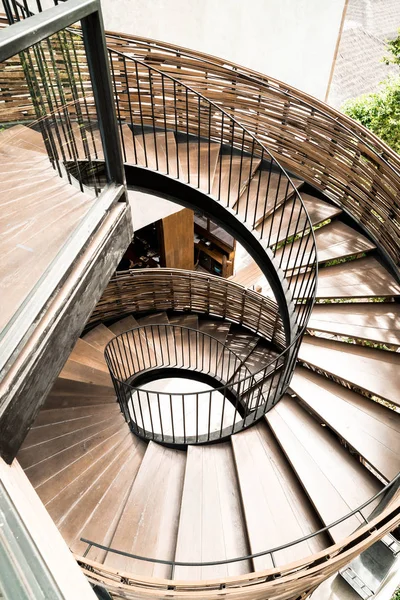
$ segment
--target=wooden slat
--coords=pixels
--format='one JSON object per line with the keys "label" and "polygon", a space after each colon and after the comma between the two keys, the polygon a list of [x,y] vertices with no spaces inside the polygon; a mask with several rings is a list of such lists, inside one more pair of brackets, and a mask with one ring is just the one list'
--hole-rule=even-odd
{"label": "wooden slat", "polygon": [[[245,555],[249,552],[233,458],[230,442],[206,447],[189,446],[188,450],[175,559],[179,561],[195,562],[216,561]],[[174,579],[208,579],[241,574],[251,571],[251,566],[247,560],[213,567],[175,567]]]}
{"label": "wooden slat", "polygon": [[[377,493],[381,486],[368,470],[359,463],[355,457],[351,456],[327,428],[321,427],[295,400],[285,395],[276,406],[265,416],[303,486],[325,525],[345,516]],[[357,514],[335,526],[330,533],[336,542],[351,533],[364,522],[361,516]],[[366,510],[367,515],[372,509],[370,505]]]}
{"label": "wooden slat", "polygon": [[[143,556],[168,560],[173,560],[175,552],[177,530],[186,458],[185,453],[177,450],[172,450],[150,442],[126,503],[125,507],[117,526],[112,541],[112,547]],[[169,577],[172,569],[167,565],[159,565],[155,563],[126,558],[109,552],[105,560],[105,564],[119,569],[157,577]]]}
{"label": "wooden slat", "polygon": [[311,410],[363,457],[373,468],[389,481],[396,476],[400,469],[400,415],[383,406],[373,402],[305,368],[297,367],[291,382],[291,388]]}
{"label": "wooden slat", "polygon": [[[256,426],[232,437],[232,442],[237,470],[249,539],[252,553],[260,552],[292,541],[319,529],[320,524],[300,485],[270,431],[263,422]],[[326,536],[318,536],[308,541],[275,553],[273,557],[267,555],[253,559],[254,570],[260,570],[273,566],[273,560],[278,565],[293,561],[307,555],[311,552],[317,552],[326,546]]]}
{"label": "wooden slat", "polygon": [[[317,298],[358,298],[381,297],[388,297],[400,295],[400,286],[387,270],[374,258],[370,256],[361,259],[325,268],[319,271],[317,290]],[[298,279],[298,284],[300,287],[304,276],[300,275]]]}
{"label": "wooden slat", "polygon": [[108,369],[105,361],[103,353],[98,350],[83,340],[84,339],[79,338],[76,343],[70,355],[71,359],[86,365],[108,373]]}
{"label": "wooden slat", "polygon": [[121,334],[134,328],[138,326],[138,321],[131,315],[127,315],[129,316],[123,318],[116,322],[111,325],[107,325],[111,332],[116,336]]}
{"label": "wooden slat", "polygon": [[331,333],[375,342],[384,344],[400,346],[400,305],[396,303],[335,303],[331,304],[315,304],[308,325],[309,329]]}
{"label": "wooden slat", "polygon": [[303,340],[299,353],[299,359],[350,383],[354,386],[381,397],[396,405],[400,405],[400,396],[398,382],[398,377],[400,365],[400,354],[341,342],[332,341],[315,337],[306,336]]}

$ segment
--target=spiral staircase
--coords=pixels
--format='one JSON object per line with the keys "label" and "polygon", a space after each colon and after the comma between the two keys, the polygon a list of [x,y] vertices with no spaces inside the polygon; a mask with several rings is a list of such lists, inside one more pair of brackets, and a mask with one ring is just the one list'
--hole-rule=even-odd
{"label": "spiral staircase", "polygon": [[[282,600],[307,597],[319,584],[399,525],[400,405],[398,378],[400,363],[399,253],[400,241],[400,159],[373,135],[318,101],[261,75],[205,55],[158,42],[107,33],[107,42],[127,186],[150,191],[209,215],[239,239],[249,254],[249,262],[229,280],[190,271],[151,268],[114,274],[46,398],[16,457],[89,581],[104,588],[115,598],[221,598]],[[47,264],[51,260],[56,222],[63,221],[56,244],[63,242],[94,201],[92,191],[104,185],[104,157],[101,133],[92,104],[83,96],[60,128],[59,115],[12,126],[0,133],[0,149],[5,159],[1,184],[9,191],[12,176],[14,200],[7,218],[19,219],[13,205],[26,208],[39,222],[49,215],[48,198],[59,199],[53,225],[43,236],[34,231],[29,239]],[[14,176],[9,166],[17,159],[25,164],[24,177],[39,184],[27,193],[18,170]],[[76,48],[82,51],[82,41],[74,30]],[[20,68],[15,77],[25,78],[26,70]],[[20,296],[10,298],[10,312]]]}

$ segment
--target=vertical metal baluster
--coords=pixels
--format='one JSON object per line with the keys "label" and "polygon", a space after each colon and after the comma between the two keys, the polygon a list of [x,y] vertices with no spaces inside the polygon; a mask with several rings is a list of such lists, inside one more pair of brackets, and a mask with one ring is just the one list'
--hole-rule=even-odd
{"label": "vertical metal baluster", "polygon": [[208,185],[207,193],[210,194],[211,192],[211,104],[209,104],[209,113],[208,134]]}
{"label": "vertical metal baluster", "polygon": [[[267,211],[268,207],[269,194],[272,175],[272,166],[273,164],[272,157],[269,162],[268,178],[267,185],[264,202],[262,219],[261,230],[261,239],[263,238],[264,232],[265,222],[266,220],[265,215]],[[260,182],[262,173],[260,173],[260,179],[259,184]],[[272,228],[272,224],[271,223],[270,233]],[[269,244],[269,238],[268,239],[267,247]]]}
{"label": "vertical metal baluster", "polygon": [[200,188],[200,166],[201,168],[200,159],[200,148],[201,126],[201,100],[199,95],[198,97],[198,138],[197,142],[198,158],[197,162],[198,164],[198,175],[197,188]]}
{"label": "vertical metal baluster", "polygon": [[235,213],[237,216],[238,212],[239,202],[241,186],[242,181],[243,165],[244,143],[245,136],[245,132],[243,129],[242,138],[242,145],[240,158],[239,177],[237,196],[232,205],[232,209],[236,203],[236,211]]}
{"label": "vertical metal baluster", "polygon": [[155,153],[156,166],[155,170],[159,172],[159,166],[157,142],[156,126],[154,108],[153,89],[152,74],[150,67],[148,67],[149,87],[151,107],[151,114],[153,129],[153,133]]}
{"label": "vertical metal baluster", "polygon": [[180,176],[180,172],[179,153],[179,147],[177,135],[178,133],[178,125],[177,104],[176,83],[175,79],[173,82],[174,98],[174,106],[175,128],[176,150],[176,159],[177,177],[179,180]]}
{"label": "vertical metal baluster", "polygon": [[164,438],[163,419],[160,404],[160,395],[158,391],[157,394],[157,402],[159,415],[161,432],[162,440],[163,442],[165,438]]}
{"label": "vertical metal baluster", "polygon": [[[127,57],[123,56],[124,71],[125,77],[126,90],[128,98],[128,104],[129,110],[130,120],[132,127],[134,126],[133,117],[131,98],[130,90],[127,71],[126,62],[126,58]],[[136,144],[136,138],[132,131],[131,131],[133,143],[134,151],[134,158],[135,164],[138,164],[138,158]]]}
{"label": "vertical metal baluster", "polygon": [[172,396],[174,396],[170,393],[169,395],[170,399],[170,407],[171,419],[172,433],[173,443],[175,443],[175,435],[174,420],[173,407]]}
{"label": "vertical metal baluster", "polygon": [[184,443],[186,443],[186,423],[185,404],[185,399],[184,394],[181,394],[182,400],[182,404],[183,422],[183,435]]}
{"label": "vertical metal baluster", "polygon": [[145,167],[149,167],[148,159],[147,154],[147,147],[145,135],[143,116],[143,111],[141,94],[140,85],[140,81],[137,61],[135,61],[135,71],[137,84],[138,100],[139,106],[139,110],[141,125],[142,137],[145,162]]}
{"label": "vertical metal baluster", "polygon": [[210,439],[211,423],[211,419],[212,401],[212,391],[209,391],[209,403],[208,410],[209,408],[208,423],[208,433],[207,438],[208,442]]}
{"label": "vertical metal baluster", "polygon": [[149,413],[150,419],[150,423],[152,435],[152,438],[154,441],[155,437],[153,421],[152,410],[149,398],[149,393],[150,392],[146,391],[147,402]]}
{"label": "vertical metal baluster", "polygon": [[196,392],[196,442],[198,442],[199,434],[199,403],[198,392]]}
{"label": "vertical metal baluster", "polygon": [[164,124],[165,137],[166,153],[166,172],[168,176],[169,174],[169,155],[168,140],[167,127],[166,108],[165,87],[164,80],[165,78],[163,74],[161,74],[162,94],[163,102]]}
{"label": "vertical metal baluster", "polygon": [[186,87],[185,91],[186,105],[186,138],[187,160],[187,167],[188,171],[187,175],[188,175],[187,183],[191,184],[190,183],[190,162],[189,141],[189,115],[188,94],[188,90]]}

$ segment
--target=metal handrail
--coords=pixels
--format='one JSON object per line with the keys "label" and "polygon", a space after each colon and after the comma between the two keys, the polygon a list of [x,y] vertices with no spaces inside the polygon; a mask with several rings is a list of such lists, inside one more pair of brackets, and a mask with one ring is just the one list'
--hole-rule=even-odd
{"label": "metal handrail", "polygon": [[[251,425],[270,409],[279,398],[286,370],[279,373],[279,382],[275,381],[276,372],[282,370],[283,362],[279,356],[262,369],[262,377],[258,377],[260,373],[252,374],[245,361],[225,344],[212,335],[193,328],[172,324],[153,324],[137,326],[113,338],[105,348],[104,354],[122,413],[134,432],[144,438],[172,444],[184,445],[222,439]],[[169,392],[145,389],[134,381],[146,374],[153,376],[156,370],[158,378],[171,377],[171,371],[179,372],[181,379],[188,372],[212,379],[212,390]],[[187,413],[191,408],[194,400],[196,411],[195,431],[191,432],[187,419]],[[199,419],[208,421],[205,427],[199,426]],[[233,406],[233,413],[227,411],[229,404]],[[264,384],[268,379],[270,384],[265,391]],[[216,419],[216,410],[221,412]],[[223,381],[222,385],[214,384]]]}
{"label": "metal handrail", "polygon": [[328,532],[336,526],[359,513],[366,524],[370,521],[363,515],[361,511],[385,494],[393,487],[400,482],[400,472],[396,477],[370,499],[349,513],[317,531],[313,532],[294,541],[283,544],[274,548],[234,558],[220,560],[220,561],[195,562],[171,561],[140,556],[132,554],[110,547],[106,546],[85,538],[79,540],[89,545],[83,556],[86,557],[91,547],[95,547],[116,554],[143,561],[169,565],[173,567],[178,566],[195,567],[204,566],[215,566],[259,558],[263,556],[270,555],[272,563],[276,567],[272,554],[304,542],[317,536]]}

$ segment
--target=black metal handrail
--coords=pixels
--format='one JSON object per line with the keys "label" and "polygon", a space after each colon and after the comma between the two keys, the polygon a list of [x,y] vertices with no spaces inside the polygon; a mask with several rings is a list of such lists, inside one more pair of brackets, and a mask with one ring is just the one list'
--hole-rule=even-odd
{"label": "black metal handrail", "polygon": [[190,562],[180,561],[172,561],[161,559],[151,558],[133,554],[110,547],[85,538],[79,538],[82,542],[89,545],[82,556],[86,557],[92,547],[95,547],[116,554],[130,558],[153,563],[170,565],[173,568],[178,566],[193,567],[217,566],[219,565],[245,561],[258,558],[269,555],[273,566],[277,567],[273,555],[278,552],[305,542],[319,535],[329,534],[330,530],[358,514],[360,515],[364,524],[368,524],[373,519],[364,515],[362,511],[373,504],[381,497],[381,503],[372,509],[370,515],[372,514],[374,519],[380,512],[382,503],[385,508],[385,498],[386,494],[395,492],[400,483],[400,472],[396,477],[370,499],[349,513],[326,526],[325,526],[294,541],[283,544],[279,546],[255,553],[233,558],[225,559],[218,561]]}
{"label": "black metal handrail", "polygon": [[[105,355],[121,410],[132,431],[144,438],[170,444],[182,445],[208,442],[225,438],[251,425],[270,409],[279,398],[282,385],[284,353],[275,357],[255,374],[250,371],[246,362],[225,344],[210,334],[184,326],[171,324],[154,324],[138,326],[113,338],[105,347]],[[154,389],[143,389],[142,383],[144,374],[149,375],[149,379],[170,377],[173,373],[182,378],[195,374],[212,381],[212,389],[203,391],[183,390],[176,392],[165,392]]]}

